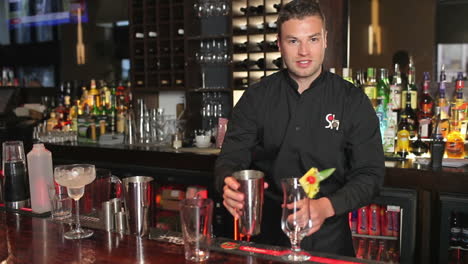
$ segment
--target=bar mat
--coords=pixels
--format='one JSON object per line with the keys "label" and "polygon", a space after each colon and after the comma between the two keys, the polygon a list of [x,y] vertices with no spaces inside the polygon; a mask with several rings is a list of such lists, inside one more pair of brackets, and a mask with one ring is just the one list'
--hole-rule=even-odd
{"label": "bar mat", "polygon": [[[282,257],[290,252],[290,249],[282,247],[252,243],[241,241],[237,241],[225,238],[214,238],[210,250],[246,256],[259,257],[275,261],[290,262]],[[149,239],[175,244],[182,245],[184,244],[181,232],[178,232],[158,229],[156,228],[150,228]],[[335,259],[329,258],[332,257],[322,253],[313,255],[308,252],[303,253],[312,257],[306,262],[309,263],[332,264],[346,264],[371,263],[364,260],[362,261],[356,262],[347,257],[335,257]]]}
{"label": "bar mat", "polygon": [[16,209],[10,208],[5,206],[5,204],[0,204],[0,211],[4,211],[8,212],[17,213],[21,215],[29,216],[34,217],[42,218],[46,218],[51,216],[51,212],[50,211],[43,213],[34,213],[31,208],[23,207],[25,208]]}

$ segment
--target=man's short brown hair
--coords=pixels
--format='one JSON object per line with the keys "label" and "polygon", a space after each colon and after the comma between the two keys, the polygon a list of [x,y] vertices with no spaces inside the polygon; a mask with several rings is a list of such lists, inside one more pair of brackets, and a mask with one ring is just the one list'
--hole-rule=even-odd
{"label": "man's short brown hair", "polygon": [[277,21],[278,34],[281,35],[281,27],[283,23],[291,19],[302,19],[306,17],[313,16],[318,16],[322,21],[325,29],[325,16],[322,11],[318,2],[318,0],[293,0],[282,7],[279,13]]}

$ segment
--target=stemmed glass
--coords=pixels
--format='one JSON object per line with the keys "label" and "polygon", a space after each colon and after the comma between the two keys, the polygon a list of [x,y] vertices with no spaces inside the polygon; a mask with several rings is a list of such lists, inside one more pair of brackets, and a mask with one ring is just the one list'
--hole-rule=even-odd
{"label": "stemmed glass", "polygon": [[292,252],[284,257],[287,260],[296,262],[305,261],[311,257],[302,253],[301,254],[300,244],[302,240],[307,234],[312,227],[312,221],[309,214],[309,200],[300,183],[298,178],[285,178],[280,180],[283,191],[283,207],[281,223],[282,229],[289,238],[291,242]]}
{"label": "stemmed glass", "polygon": [[84,194],[85,189],[85,185],[89,184],[95,180],[96,176],[95,166],[88,164],[74,164],[70,165],[65,165],[57,166],[54,171],[54,176],[55,180],[58,184],[62,186],[67,187],[68,196],[75,200],[76,218],[76,222],[75,229],[65,233],[64,237],[68,239],[80,239],[89,237],[93,235],[93,231],[88,229],[82,229],[80,225],[79,210],[79,200]]}

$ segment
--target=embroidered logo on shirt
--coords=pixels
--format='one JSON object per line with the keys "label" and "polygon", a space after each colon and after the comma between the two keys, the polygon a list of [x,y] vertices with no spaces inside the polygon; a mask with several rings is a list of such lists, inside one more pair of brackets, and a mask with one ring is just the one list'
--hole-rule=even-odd
{"label": "embroidered logo on shirt", "polygon": [[334,129],[338,130],[339,128],[339,124],[340,124],[339,120],[335,119],[335,114],[330,114],[332,113],[328,114],[327,114],[325,118],[328,124],[325,128],[328,128],[332,130]]}

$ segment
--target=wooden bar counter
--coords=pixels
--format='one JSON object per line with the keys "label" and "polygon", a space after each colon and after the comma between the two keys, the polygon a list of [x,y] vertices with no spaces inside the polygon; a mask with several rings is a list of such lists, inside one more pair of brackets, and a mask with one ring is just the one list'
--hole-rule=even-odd
{"label": "wooden bar counter", "polygon": [[[0,263],[45,263],[49,264],[58,263],[78,263],[82,264],[95,263],[168,263],[172,264],[185,263],[183,245],[167,243],[129,235],[125,235],[99,230],[94,230],[94,235],[90,238],[79,240],[68,240],[63,237],[64,232],[70,230],[70,224],[56,223],[50,219],[38,218],[1,211],[0,216]],[[206,263],[285,263],[280,261],[261,257],[239,255],[212,250],[210,258]],[[371,263],[373,262],[347,258],[326,256],[328,260],[313,263]]]}
{"label": "wooden bar counter", "polygon": [[[130,146],[123,145],[113,146],[102,146],[94,144],[70,144],[47,144],[47,148],[52,152],[55,165],[67,163],[92,163],[99,167],[111,169],[114,174],[123,177],[129,175],[149,175],[154,177],[156,182],[162,185],[167,184],[206,185],[212,198],[219,203],[222,199],[213,187],[213,167],[219,151],[215,149],[205,149],[189,148],[176,151],[170,147]],[[409,161],[387,161],[384,187],[408,189],[417,191],[417,210],[416,223],[414,228],[416,233],[415,246],[415,263],[433,263],[441,239],[446,239],[439,236],[440,210],[440,195],[446,193],[460,194],[468,197],[468,166],[457,168],[444,167],[441,171],[434,171],[430,167],[414,163]],[[225,224],[231,218],[229,214],[225,212],[225,217],[217,227],[217,231],[228,225],[227,230],[222,230],[222,234],[229,237],[228,233],[231,225]]]}

